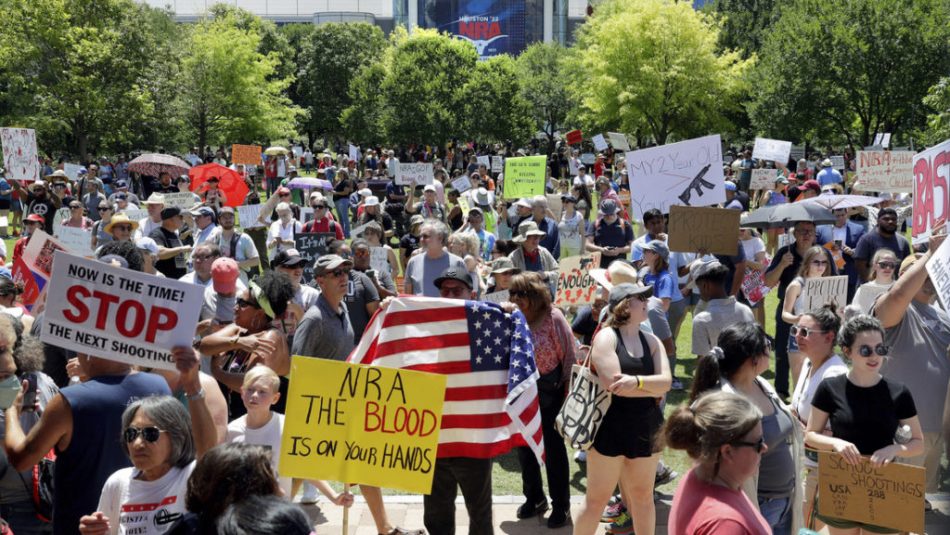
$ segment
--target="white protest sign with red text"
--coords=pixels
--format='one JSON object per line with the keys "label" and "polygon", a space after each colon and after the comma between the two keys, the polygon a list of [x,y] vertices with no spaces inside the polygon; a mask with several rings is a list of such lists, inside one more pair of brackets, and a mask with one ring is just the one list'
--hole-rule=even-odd
{"label": "white protest sign with red text", "polygon": [[191,346],[203,301],[203,287],[117,267],[57,250],[54,257],[52,274],[47,291],[46,317],[41,335],[41,341],[63,348],[111,360],[160,369],[175,370],[175,364],[169,352],[174,346]]}

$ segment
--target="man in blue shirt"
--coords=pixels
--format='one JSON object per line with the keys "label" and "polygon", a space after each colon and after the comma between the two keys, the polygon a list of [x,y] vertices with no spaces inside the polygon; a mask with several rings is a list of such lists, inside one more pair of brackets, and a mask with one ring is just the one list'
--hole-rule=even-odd
{"label": "man in blue shirt", "polygon": [[606,268],[615,259],[625,257],[631,250],[634,238],[631,225],[619,217],[617,204],[613,200],[609,199],[602,202],[600,210],[603,216],[593,227],[593,232],[586,244],[586,251],[591,252],[601,252],[600,268]]}
{"label": "man in blue shirt", "polygon": [[829,159],[825,159],[822,163],[822,170],[817,175],[817,181],[822,188],[829,185],[843,184],[843,177],[837,170],[833,168],[833,162]]}

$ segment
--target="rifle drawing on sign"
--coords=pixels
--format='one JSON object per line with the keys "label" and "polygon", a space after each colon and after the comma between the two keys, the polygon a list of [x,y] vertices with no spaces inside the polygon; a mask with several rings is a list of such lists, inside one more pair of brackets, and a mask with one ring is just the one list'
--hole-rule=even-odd
{"label": "rifle drawing on sign", "polygon": [[678,197],[685,205],[689,206],[692,192],[695,189],[699,197],[703,196],[703,188],[711,190],[715,188],[714,184],[708,181],[703,178],[711,167],[711,164],[708,164],[702,168],[695,178],[694,177],[688,186]]}

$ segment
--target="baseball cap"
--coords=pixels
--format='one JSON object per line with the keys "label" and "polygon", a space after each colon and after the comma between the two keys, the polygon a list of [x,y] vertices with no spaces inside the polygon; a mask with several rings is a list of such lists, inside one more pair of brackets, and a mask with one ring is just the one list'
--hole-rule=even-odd
{"label": "baseball cap", "polygon": [[515,266],[512,260],[506,256],[495,260],[492,264],[491,274],[502,273],[519,273],[521,270]]}
{"label": "baseball cap", "polygon": [[669,256],[669,249],[666,243],[660,240],[652,240],[641,247],[645,250],[649,250],[657,254],[666,260]]}
{"label": "baseball cap", "polygon": [[364,207],[373,206],[377,206],[381,203],[379,203],[379,199],[375,196],[372,196],[372,195],[367,197],[364,201]]}
{"label": "baseball cap", "polygon": [[135,241],[136,248],[141,250],[146,251],[151,254],[157,256],[159,253],[159,248],[155,240],[149,237],[141,237]]}
{"label": "baseball cap", "polygon": [[296,249],[292,248],[280,252],[275,256],[271,263],[274,267],[287,267],[291,268],[299,266],[306,263],[306,259],[302,257]]}
{"label": "baseball cap", "polygon": [[181,215],[181,209],[177,207],[166,207],[161,212],[161,218],[163,221]]}
{"label": "baseball cap", "polygon": [[521,198],[517,202],[513,203],[517,206],[528,208],[533,208],[533,205],[530,200],[529,200],[525,198]]}
{"label": "baseball cap", "polygon": [[41,224],[45,224],[45,218],[39,215],[34,213],[27,216],[25,220],[31,222],[35,222]]}
{"label": "baseball cap", "polygon": [[427,191],[436,192],[436,189],[434,185],[430,184],[427,184],[423,189],[424,192],[429,192]]}
{"label": "baseball cap", "polygon": [[128,183],[124,180],[117,180],[115,184],[116,188],[126,188],[128,187]]}
{"label": "baseball cap", "polygon": [[214,212],[210,207],[202,206],[195,209],[190,212],[193,216],[209,216],[214,217]]}
{"label": "baseball cap", "polygon": [[812,179],[810,180],[806,180],[802,186],[803,189],[809,189],[817,192],[821,192],[821,188],[819,184],[816,180]]}
{"label": "baseball cap", "polygon": [[653,286],[645,286],[638,283],[621,283],[613,287],[610,291],[608,301],[611,309],[629,297],[640,295],[652,296]]}
{"label": "baseball cap", "polygon": [[235,213],[235,211],[233,207],[225,206],[219,209],[218,213],[219,217],[223,214],[229,214],[233,216]]}
{"label": "baseball cap", "polygon": [[737,187],[735,183],[731,181],[724,181],[724,186],[726,191],[733,191],[733,192],[737,191]]}
{"label": "baseball cap", "polygon": [[471,277],[467,270],[457,267],[452,266],[443,271],[441,275],[433,281],[436,288],[440,288],[443,282],[450,280],[455,280],[461,282],[471,289],[473,285]]}
{"label": "baseball cap", "polygon": [[215,292],[222,294],[233,294],[236,288],[236,282],[240,274],[238,263],[234,259],[227,257],[219,257],[212,263],[211,272],[212,284]]}
{"label": "baseball cap", "polygon": [[414,215],[410,218],[410,227],[418,225],[420,225],[424,223],[425,219],[422,215],[418,214]]}
{"label": "baseball cap", "polygon": [[615,201],[611,199],[607,199],[600,203],[600,211],[605,215],[613,215],[617,213],[617,205]]}
{"label": "baseball cap", "polygon": [[314,275],[319,276],[323,275],[327,272],[336,269],[341,266],[351,266],[353,265],[352,261],[334,254],[320,256],[315,263],[314,270]]}

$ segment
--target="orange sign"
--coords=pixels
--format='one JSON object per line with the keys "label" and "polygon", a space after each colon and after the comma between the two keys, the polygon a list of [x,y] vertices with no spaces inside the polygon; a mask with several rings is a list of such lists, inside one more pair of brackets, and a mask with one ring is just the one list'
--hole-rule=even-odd
{"label": "orange sign", "polygon": [[262,147],[255,145],[246,145],[232,144],[232,163],[236,164],[255,165],[259,165],[261,162]]}

